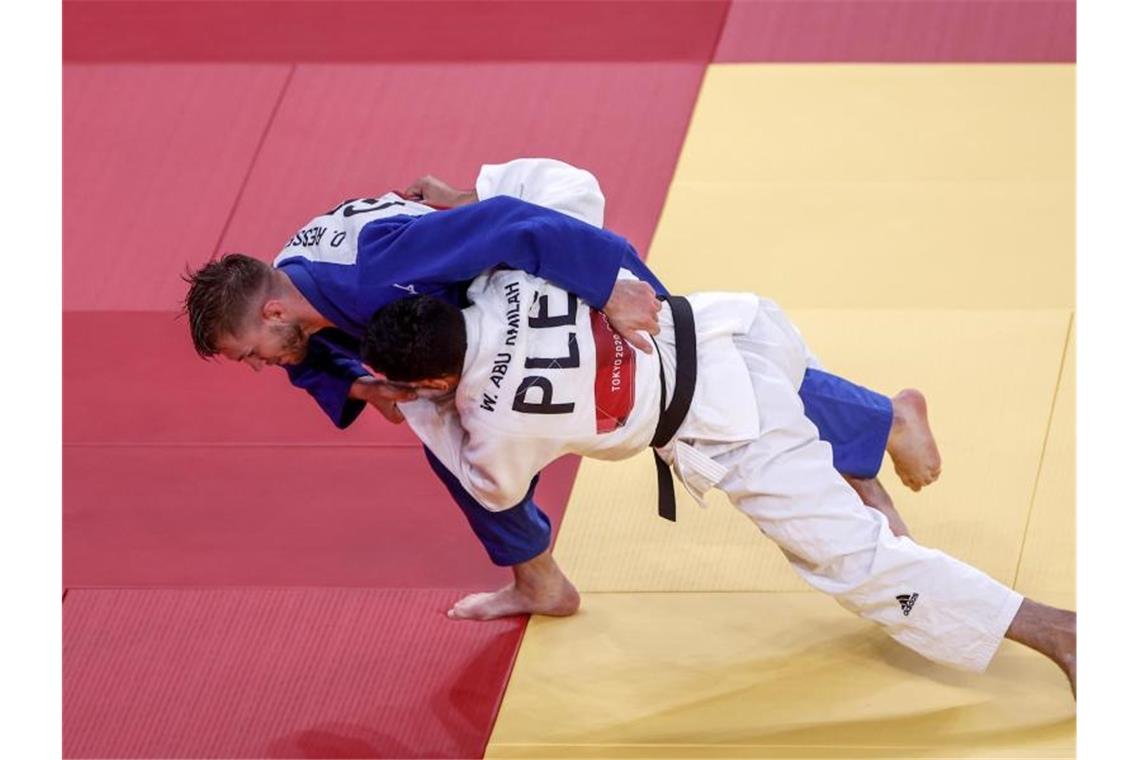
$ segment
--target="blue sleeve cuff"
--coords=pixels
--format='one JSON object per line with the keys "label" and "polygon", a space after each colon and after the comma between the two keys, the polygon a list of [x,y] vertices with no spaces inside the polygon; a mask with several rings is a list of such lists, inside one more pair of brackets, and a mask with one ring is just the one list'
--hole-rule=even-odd
{"label": "blue sleeve cuff", "polygon": [[337,428],[343,429],[352,424],[364,410],[366,402],[348,397],[350,388],[357,379],[370,374],[357,357],[350,354],[347,349],[332,341],[332,336],[325,336],[323,332],[310,337],[308,354],[301,364],[285,366],[292,384],[307,391]]}

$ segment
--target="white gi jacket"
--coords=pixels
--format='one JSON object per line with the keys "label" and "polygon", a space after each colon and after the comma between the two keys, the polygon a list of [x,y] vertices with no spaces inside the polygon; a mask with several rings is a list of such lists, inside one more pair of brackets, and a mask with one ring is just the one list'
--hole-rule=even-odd
{"label": "white gi jacket", "polygon": [[[454,397],[436,401],[422,399],[399,405],[413,431],[481,504],[493,511],[513,507],[523,499],[534,476],[557,457],[570,453],[601,459],[627,459],[650,445],[658,421],[661,389],[658,356],[664,361],[667,391],[671,396],[675,371],[675,353],[671,310],[661,311],[661,333],[656,338],[657,350],[651,356],[634,350],[610,328],[605,317],[565,291],[525,272],[500,270],[476,278],[467,292],[473,305],[464,310],[468,343],[461,379]],[[697,498],[719,481],[725,469],[683,441],[738,444],[755,439],[759,425],[755,395],[744,363],[731,336],[746,333],[756,316],[760,299],[753,294],[706,293],[690,296],[696,324],[699,368],[692,406],[673,442],[661,451]]]}
{"label": "white gi jacket", "polygon": [[603,227],[605,199],[597,179],[589,172],[554,159],[542,158],[519,158],[503,164],[488,164],[482,166],[474,186],[479,200],[506,195],[557,211],[599,228]]}

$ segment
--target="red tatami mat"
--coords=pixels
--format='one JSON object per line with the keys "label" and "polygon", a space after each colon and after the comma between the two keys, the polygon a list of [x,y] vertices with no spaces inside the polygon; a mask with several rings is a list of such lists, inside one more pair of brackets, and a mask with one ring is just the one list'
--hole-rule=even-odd
{"label": "red tatami mat", "polygon": [[303,65],[297,68],[224,240],[223,248],[272,257],[293,232],[315,216],[345,198],[365,196],[399,188],[428,171],[458,186],[472,187],[480,165],[525,156],[553,156],[595,172],[607,197],[606,226],[631,240],[644,256],[664,201],[704,71],[704,63],[657,63],[647,64],[564,63],[486,64]]}
{"label": "red tatami mat", "polygon": [[451,621],[443,615],[455,593],[437,590],[352,589],[106,590],[71,589],[63,606],[63,673],[64,757],[73,758],[259,758],[482,757],[524,624],[521,618],[479,623]]}
{"label": "red tatami mat", "polygon": [[[249,52],[233,60],[285,63],[68,65],[65,76],[64,568],[65,618],[64,744],[67,757],[481,757],[523,626],[520,620],[482,624],[449,622],[442,613],[461,593],[500,586],[510,573],[493,565],[405,428],[390,427],[372,411],[350,431],[337,432],[305,394],[290,387],[283,373],[201,362],[191,349],[184,322],[173,319],[185,289],[178,274],[221,250],[239,250],[269,259],[299,226],[341,199],[397,189],[426,171],[469,187],[480,165],[525,156],[554,156],[594,171],[608,197],[607,224],[645,253],[668,189],[725,3],[591,3],[589,13],[627,24],[619,39],[611,27],[556,23],[524,5],[532,25],[471,16],[456,28],[469,46],[448,60],[543,53],[555,63],[425,63],[424,40],[447,41],[431,3],[283,3],[278,10],[330,10],[316,25],[208,24],[209,34],[196,34],[202,13],[273,11],[276,2],[97,3],[68,0],[64,12],[118,13],[122,23],[64,30],[72,54],[77,32],[97,48],[115,35],[134,45],[145,28],[157,56],[179,56],[179,41]],[[547,467],[536,497],[558,527],[577,468],[575,458]],[[408,20],[428,19],[416,34],[353,14],[331,44],[320,35],[339,12],[373,12],[380,5]],[[341,50],[349,59],[358,52],[414,50],[410,63],[290,65]],[[596,63],[585,38],[616,40],[606,55],[643,63]],[[157,9],[179,23],[149,29],[142,16]],[[583,3],[559,3],[579,23]]]}
{"label": "red tatami mat", "polygon": [[[504,584],[510,577],[507,570],[493,566],[460,511],[429,467],[420,447],[252,446],[65,446],[63,455],[64,511],[64,586],[257,585],[348,586],[487,589]],[[577,468],[577,458],[564,458],[546,468],[536,495],[555,526],[559,525]]]}
{"label": "red tatami mat", "polygon": [[1074,62],[1076,53],[1076,0],[732,0],[714,60],[718,63],[754,62]]}
{"label": "red tatami mat", "polygon": [[69,443],[204,443],[417,445],[418,441],[406,425],[391,425],[375,410],[368,407],[348,430],[338,430],[306,392],[293,387],[282,369],[270,367],[256,373],[246,366],[223,360],[202,360],[193,350],[186,320],[170,312],[71,312],[63,314],[64,442]]}
{"label": "red tatami mat", "polygon": [[203,261],[214,251],[291,69],[284,65],[69,65],[64,67],[63,94],[64,309],[176,309],[184,291],[179,275],[185,264]]}
{"label": "red tatami mat", "polygon": [[113,2],[66,0],[63,5],[63,47],[66,60],[143,61],[407,61],[559,60],[708,60],[717,38],[728,0],[409,0],[120,0]]}

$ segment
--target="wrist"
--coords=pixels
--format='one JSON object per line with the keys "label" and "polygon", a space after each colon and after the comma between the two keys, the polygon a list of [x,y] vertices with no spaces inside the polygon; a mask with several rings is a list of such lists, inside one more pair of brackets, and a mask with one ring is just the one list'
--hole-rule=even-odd
{"label": "wrist", "polygon": [[620,292],[617,286],[618,281],[616,279],[610,286],[609,291],[605,294],[603,304],[600,310],[608,315],[613,308],[620,306],[619,301]]}
{"label": "wrist", "polygon": [[368,376],[360,376],[351,384],[348,394],[349,398],[357,400],[368,401],[368,388],[375,383],[375,378]]}

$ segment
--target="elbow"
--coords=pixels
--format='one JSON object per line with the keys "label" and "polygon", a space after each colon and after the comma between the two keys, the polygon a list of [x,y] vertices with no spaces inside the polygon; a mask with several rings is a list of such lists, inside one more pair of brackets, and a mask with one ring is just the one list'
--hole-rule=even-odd
{"label": "elbow", "polygon": [[500,512],[508,510],[518,505],[525,498],[525,493],[514,493],[505,489],[491,488],[478,488],[474,494],[482,506],[490,512]]}
{"label": "elbow", "polygon": [[499,512],[511,509],[519,504],[526,497],[526,489],[520,492],[516,489],[511,488],[491,477],[487,477],[485,473],[476,471],[471,473],[469,481],[471,486],[472,494],[485,509],[492,512]]}

